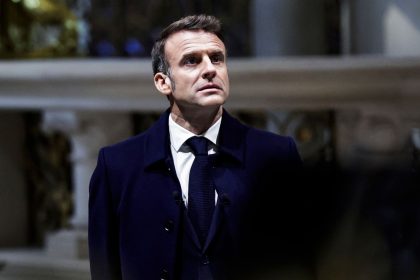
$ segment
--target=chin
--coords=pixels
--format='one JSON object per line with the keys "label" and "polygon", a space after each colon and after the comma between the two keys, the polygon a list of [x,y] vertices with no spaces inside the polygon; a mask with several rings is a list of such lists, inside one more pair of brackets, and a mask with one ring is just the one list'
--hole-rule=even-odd
{"label": "chin", "polygon": [[203,102],[200,102],[200,105],[203,107],[211,107],[220,106],[224,104],[226,100],[223,98],[215,98],[211,100],[207,100]]}

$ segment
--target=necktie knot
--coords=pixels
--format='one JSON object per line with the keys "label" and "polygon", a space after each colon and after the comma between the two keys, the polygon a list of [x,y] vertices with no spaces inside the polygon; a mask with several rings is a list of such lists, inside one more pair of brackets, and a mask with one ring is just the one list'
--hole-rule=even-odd
{"label": "necktie knot", "polygon": [[208,142],[207,138],[203,137],[200,137],[194,136],[187,140],[187,144],[193,151],[194,155],[208,155]]}

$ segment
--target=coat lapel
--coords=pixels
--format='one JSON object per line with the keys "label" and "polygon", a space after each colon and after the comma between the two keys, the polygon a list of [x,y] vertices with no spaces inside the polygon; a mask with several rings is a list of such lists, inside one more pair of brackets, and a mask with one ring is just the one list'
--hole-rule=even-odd
{"label": "coat lapel", "polygon": [[222,211],[222,207],[220,203],[220,201],[218,201],[215,208],[213,215],[212,220],[207,237],[204,245],[202,248],[202,253],[204,253],[208,248],[216,233],[218,229],[221,224],[221,219],[223,218]]}
{"label": "coat lapel", "polygon": [[201,251],[203,247],[202,246],[197,234],[191,221],[187,213],[187,211],[184,211],[184,215],[185,227],[186,235],[191,239],[198,250]]}
{"label": "coat lapel", "polygon": [[228,228],[232,235],[236,234],[235,231],[236,226],[231,223],[235,221],[235,218],[230,219],[231,215],[236,215],[235,210],[232,210],[231,203],[234,209],[238,209],[236,202],[241,201],[246,190],[238,175],[231,169],[241,168],[244,163],[245,144],[244,140],[246,136],[247,128],[241,124],[224,110],[218,138],[218,152],[214,159],[214,164],[213,175],[215,187],[218,194],[218,200],[216,205],[208,235],[204,246],[202,246],[187,214],[186,209],[182,201],[179,197],[182,193],[175,171],[170,150],[170,143],[169,136],[168,121],[170,110],[168,109],[148,131],[144,149],[144,161],[146,170],[159,170],[163,171],[172,170],[171,174],[175,177],[177,184],[171,184],[173,189],[170,190],[180,201],[184,210],[185,229],[187,234],[191,239],[197,248],[204,253],[210,245],[224,219],[229,219]]}
{"label": "coat lapel", "polygon": [[230,219],[231,216],[236,214],[234,209],[232,212],[232,206],[237,209],[237,207],[243,199],[246,190],[238,173],[233,170],[237,168],[241,169],[244,163],[245,143],[244,141],[246,132],[246,127],[241,124],[224,110],[219,134],[218,145],[218,153],[214,157],[213,179],[216,190],[218,194],[218,199],[213,216],[212,221],[205,244],[203,248],[203,253],[207,250],[225,218],[228,221],[227,228],[232,234],[236,234],[235,231],[236,226],[232,222],[236,221],[236,218]]}

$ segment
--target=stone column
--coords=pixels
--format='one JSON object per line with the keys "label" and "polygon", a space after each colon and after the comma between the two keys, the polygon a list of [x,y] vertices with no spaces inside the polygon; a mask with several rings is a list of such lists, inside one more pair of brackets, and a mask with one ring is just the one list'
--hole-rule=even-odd
{"label": "stone column", "polygon": [[381,0],[372,0],[370,1],[356,0],[351,3],[352,54],[381,54],[389,56],[416,56],[420,55],[420,18],[419,14],[420,8],[420,1],[410,0],[389,0],[385,1]]}
{"label": "stone column", "polygon": [[[251,6],[251,15],[253,27],[253,45],[254,53],[255,57],[321,55],[326,53],[326,36],[324,3],[320,1],[290,0],[253,0]],[[294,137],[305,160],[309,158],[313,158],[316,153],[325,146],[324,135],[319,131],[325,129],[325,124],[305,121],[309,118],[303,112],[299,113],[292,111],[269,110],[267,113],[267,129],[275,133],[286,134]],[[297,135],[300,125],[304,125],[304,122],[307,126],[311,139],[298,139]]]}
{"label": "stone column", "polygon": [[324,20],[325,13],[322,1],[288,0],[253,0],[250,7],[253,28],[253,43],[254,55],[259,57],[264,56],[279,56],[302,55],[319,55],[325,53],[326,47]]}
{"label": "stone column", "polygon": [[69,136],[71,143],[72,151],[71,155],[74,203],[74,214],[70,221],[72,226],[72,230],[62,230],[52,234],[47,239],[47,252],[51,255],[63,257],[78,258],[87,258],[87,236],[88,214],[88,191],[89,181],[96,164],[98,152],[101,147],[114,143],[131,135],[131,125],[129,115],[122,113],[109,113],[62,111],[45,111],[43,117],[43,129],[46,131],[61,131]]}

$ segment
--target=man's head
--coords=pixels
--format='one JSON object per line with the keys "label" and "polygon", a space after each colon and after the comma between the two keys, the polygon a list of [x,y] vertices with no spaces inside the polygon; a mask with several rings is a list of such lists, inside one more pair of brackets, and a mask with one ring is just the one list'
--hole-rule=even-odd
{"label": "man's head", "polygon": [[155,43],[152,50],[151,54],[152,58],[153,74],[160,72],[168,75],[169,66],[165,54],[165,45],[167,40],[171,35],[180,31],[197,31],[202,30],[216,35],[223,43],[224,41],[221,31],[221,23],[216,17],[208,15],[193,15],[182,18],[166,27],[161,33],[159,39]]}
{"label": "man's head", "polygon": [[182,111],[189,110],[189,112],[207,108],[212,110],[220,107],[225,101],[229,94],[229,82],[226,64],[226,50],[220,33],[221,25],[219,20],[212,16],[202,15],[185,17],[173,23],[163,30],[161,37],[155,44],[152,54],[155,87],[163,94],[167,96],[171,103],[173,111]]}

